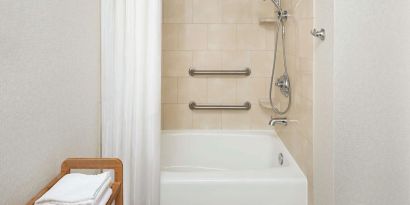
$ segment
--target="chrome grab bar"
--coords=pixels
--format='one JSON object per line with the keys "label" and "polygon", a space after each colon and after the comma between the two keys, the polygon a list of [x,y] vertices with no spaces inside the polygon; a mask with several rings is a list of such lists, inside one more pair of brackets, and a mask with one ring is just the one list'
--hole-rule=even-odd
{"label": "chrome grab bar", "polygon": [[242,70],[198,70],[194,68],[190,68],[189,70],[189,74],[190,76],[203,75],[235,75],[248,76],[251,74],[251,70],[250,68],[246,68]]}
{"label": "chrome grab bar", "polygon": [[206,104],[199,105],[194,102],[192,102],[189,104],[189,108],[192,110],[250,110],[251,108],[251,104],[250,102],[246,102],[242,105],[204,105]]}

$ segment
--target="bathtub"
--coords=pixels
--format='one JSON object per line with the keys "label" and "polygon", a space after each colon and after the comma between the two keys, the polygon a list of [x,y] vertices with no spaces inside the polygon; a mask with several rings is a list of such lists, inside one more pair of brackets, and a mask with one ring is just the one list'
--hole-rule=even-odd
{"label": "bathtub", "polygon": [[307,205],[307,179],[274,131],[210,131],[163,131],[161,142],[161,205]]}

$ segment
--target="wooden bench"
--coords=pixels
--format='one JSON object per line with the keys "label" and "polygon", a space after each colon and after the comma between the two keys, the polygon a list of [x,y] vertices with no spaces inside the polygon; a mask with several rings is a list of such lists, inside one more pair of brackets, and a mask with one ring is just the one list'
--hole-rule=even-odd
{"label": "wooden bench", "polygon": [[106,205],[111,205],[115,200],[115,205],[123,205],[123,166],[121,160],[114,158],[69,158],[64,161],[61,166],[61,171],[59,175],[55,178],[44,188],[29,201],[26,205],[34,205],[35,201],[37,200],[44,194],[52,187],[65,175],[70,173],[72,169],[110,169],[114,170],[114,181],[111,186],[112,191],[112,195]]}

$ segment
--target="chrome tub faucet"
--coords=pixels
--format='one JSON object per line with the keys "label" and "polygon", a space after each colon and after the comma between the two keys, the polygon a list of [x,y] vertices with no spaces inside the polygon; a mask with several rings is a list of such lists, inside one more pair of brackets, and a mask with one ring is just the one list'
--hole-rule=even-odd
{"label": "chrome tub faucet", "polygon": [[271,118],[270,123],[269,121],[269,125],[274,126],[278,124],[279,125],[287,126],[288,122],[287,118]]}

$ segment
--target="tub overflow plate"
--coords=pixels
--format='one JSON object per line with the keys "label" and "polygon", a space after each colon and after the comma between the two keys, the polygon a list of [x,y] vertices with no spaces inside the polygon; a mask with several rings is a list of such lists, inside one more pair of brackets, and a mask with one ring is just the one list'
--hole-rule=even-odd
{"label": "tub overflow plate", "polygon": [[279,163],[282,167],[284,162],[284,157],[282,153],[279,153],[278,158]]}

